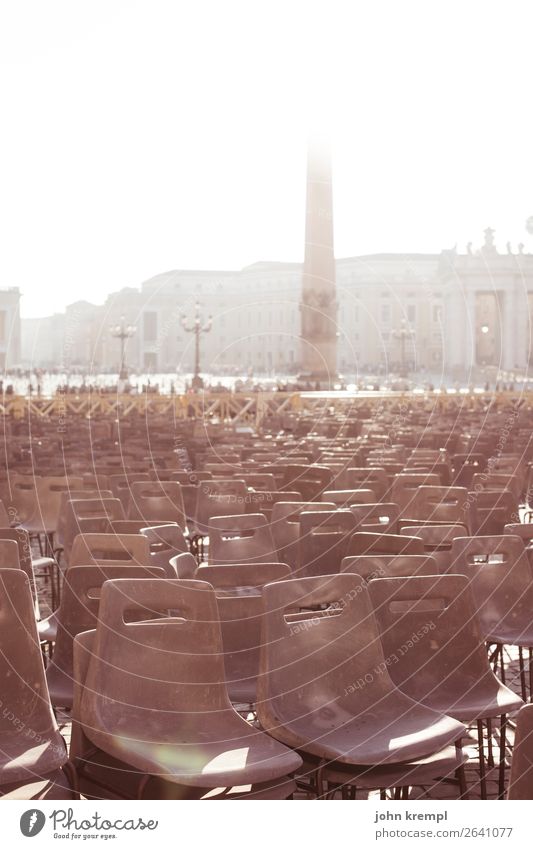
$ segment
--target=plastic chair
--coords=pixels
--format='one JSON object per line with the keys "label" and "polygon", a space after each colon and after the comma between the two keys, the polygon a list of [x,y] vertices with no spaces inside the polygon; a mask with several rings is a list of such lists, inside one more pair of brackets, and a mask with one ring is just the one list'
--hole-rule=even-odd
{"label": "plastic chair", "polygon": [[424,555],[424,544],[422,539],[418,537],[410,537],[389,533],[380,533],[362,532],[358,531],[351,536],[347,547],[346,556],[353,556],[371,554],[376,555],[380,554],[391,555]]}
{"label": "plastic chair", "polygon": [[144,519],[145,526],[156,523],[160,524],[177,523],[182,530],[186,530],[186,519],[180,483],[172,481],[161,481],[157,482],[136,482],[131,484],[128,512],[128,517],[132,519]]}
{"label": "plastic chair", "polygon": [[389,494],[391,502],[398,504],[401,516],[406,515],[411,515],[409,511],[413,496],[420,485],[431,485],[440,486],[440,478],[436,473],[414,472],[404,472],[406,471],[394,475]]}
{"label": "plastic chair", "polygon": [[339,572],[342,559],[346,556],[350,535],[354,531],[356,524],[355,518],[350,510],[338,510],[334,511],[305,511],[300,514],[300,532],[298,562],[298,567],[302,574],[307,576],[330,575]]}
{"label": "plastic chair", "polygon": [[377,497],[372,489],[350,489],[348,490],[327,490],[322,495],[322,500],[328,503],[334,503],[339,509],[349,509],[353,505],[358,505],[370,503],[373,499],[377,502]]}
{"label": "plastic chair", "polygon": [[134,565],[146,567],[151,566],[150,549],[147,538],[141,534],[110,534],[86,533],[77,535],[74,541],[70,559],[70,566],[83,565]]}
{"label": "plastic chair", "polygon": [[519,518],[519,507],[517,499],[509,490],[485,490],[476,492],[468,493],[471,534],[490,536],[503,534],[505,524],[515,523]]}
{"label": "plastic chair", "polygon": [[298,569],[301,514],[307,511],[315,512],[320,511],[329,512],[335,510],[335,504],[322,502],[310,502],[296,501],[290,500],[274,504],[271,517],[271,530],[279,561],[290,565],[293,570]]}
{"label": "plastic chair", "polygon": [[263,611],[261,588],[267,583],[285,580],[291,577],[291,569],[283,563],[263,563],[257,564],[223,565],[211,566],[199,565],[195,576],[197,580],[206,581],[214,587],[221,624],[227,687],[230,699],[234,704],[253,705],[256,700],[257,677],[259,673],[259,659],[261,640],[261,630]]}
{"label": "plastic chair", "polygon": [[341,563],[340,572],[348,572],[359,575],[367,582],[374,579],[394,577],[409,577],[417,575],[438,575],[437,563],[432,556],[410,555],[364,555],[362,556],[350,556],[344,557]]}
{"label": "plastic chair", "polygon": [[487,642],[495,645],[491,658],[495,666],[500,660],[500,676],[505,683],[503,651],[505,645],[517,645],[519,652],[520,678],[522,697],[527,698],[526,678],[523,651],[527,649],[529,657],[529,689],[533,694],[533,664],[532,660],[533,634],[533,624],[531,613],[533,606],[533,585],[531,567],[521,538],[508,535],[495,536],[482,536],[453,539],[451,572],[465,574],[471,583],[482,633]]}
{"label": "plastic chair", "polygon": [[194,532],[205,535],[208,533],[208,527],[211,517],[216,516],[242,514],[246,512],[246,500],[248,493],[244,480],[230,479],[228,480],[211,480],[200,484],[196,489],[196,502],[194,528]]}
{"label": "plastic chair", "polygon": [[468,494],[466,488],[456,487],[426,486],[419,486],[412,494],[408,504],[402,512],[402,517],[417,520],[424,520],[432,523],[461,524],[468,526]]}
{"label": "plastic chair", "polygon": [[303,500],[308,501],[320,500],[321,495],[323,491],[329,488],[333,478],[333,473],[327,467],[316,465],[309,465],[293,463],[287,463],[284,469],[283,490],[296,491],[300,492]]}
{"label": "plastic chair", "polygon": [[72,794],[66,787],[59,770],[66,770],[68,758],[66,747],[58,729],[51,707],[37,633],[31,592],[27,575],[20,569],[1,569],[0,574],[0,640],[2,647],[0,654],[0,671],[2,707],[0,714],[0,793],[3,797],[32,798],[35,794],[35,784],[45,785],[45,789],[57,789],[56,798],[72,799]]}
{"label": "plastic chair", "polygon": [[84,533],[104,532],[109,520],[125,518],[123,508],[119,499],[111,498],[95,498],[83,499],[73,498],[66,501],[66,518],[63,536],[64,557],[70,565],[70,553],[75,537]]}
{"label": "plastic chair", "polygon": [[380,467],[347,467],[341,476],[342,486],[346,488],[353,488],[370,489],[375,496],[367,501],[379,501],[384,499],[389,488],[389,481],[386,473],[384,469]]}
{"label": "plastic chair", "polygon": [[150,562],[152,566],[160,566],[167,570],[171,560],[176,554],[180,554],[188,552],[188,546],[182,531],[180,527],[176,524],[164,524],[160,525],[147,527],[142,528],[140,532],[148,540],[150,552]]}
{"label": "plastic chair", "polygon": [[[215,592],[209,584],[197,581],[114,580],[103,587],[95,639],[75,718],[79,726],[75,755],[77,770],[83,772],[83,738],[104,755],[137,772],[139,779],[136,796],[141,797],[154,777],[184,788],[251,787],[251,792],[269,784],[283,798],[292,793],[294,786],[291,776],[302,765],[300,757],[241,718],[231,705],[224,682],[224,655]],[[133,611],[137,617],[160,610],[163,618],[146,621],[126,621],[126,616]]]}
{"label": "plastic chair", "polygon": [[423,541],[425,553],[432,556],[436,562],[438,572],[444,573],[448,571],[451,564],[453,539],[457,537],[464,537],[468,532],[466,526],[457,524],[449,525],[445,524],[441,525],[420,524],[422,525],[406,525],[401,527],[400,534],[412,537],[420,537]]}
{"label": "plastic chair", "polygon": [[366,587],[361,577],[342,573],[328,578],[304,578],[267,585],[263,591],[265,613],[256,709],[261,725],[275,738],[317,759],[322,759],[331,767],[342,764],[358,767],[396,764],[435,754],[447,746],[458,742],[466,730],[462,724],[415,702],[396,688],[389,675]]}
{"label": "plastic chair", "polygon": [[398,533],[399,508],[397,504],[381,502],[377,504],[367,504],[351,505],[350,509],[355,517],[358,531],[367,532],[391,533],[395,534]]}
{"label": "plastic chair", "polygon": [[259,563],[257,562],[270,563],[275,562],[278,558],[268,521],[264,515],[260,513],[233,516],[211,517],[209,524],[209,564],[216,564]]}
{"label": "plastic chair", "polygon": [[246,513],[261,513],[270,521],[272,516],[272,512],[275,504],[279,502],[294,501],[301,501],[301,496],[299,492],[276,491],[269,491],[249,492],[246,498]]}
{"label": "plastic chair", "polygon": [[506,715],[520,709],[523,701],[498,680],[491,670],[477,620],[476,609],[467,578],[461,575],[396,578],[370,581],[369,591],[378,624],[385,656],[394,659],[389,668],[392,679],[399,688],[413,699],[469,725],[477,723],[480,764],[481,797],[487,797],[483,732],[483,722],[500,716],[499,797],[503,796],[505,775]]}

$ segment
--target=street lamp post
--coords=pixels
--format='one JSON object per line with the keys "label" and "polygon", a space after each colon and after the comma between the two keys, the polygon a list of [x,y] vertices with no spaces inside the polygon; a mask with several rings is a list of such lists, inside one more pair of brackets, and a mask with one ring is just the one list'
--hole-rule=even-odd
{"label": "street lamp post", "polygon": [[410,337],[410,332],[405,319],[403,319],[400,328],[392,333],[394,337],[400,341],[400,377],[405,378],[408,376],[406,365],[406,361],[405,350],[406,342]]}
{"label": "street lamp post", "polygon": [[119,380],[126,381],[128,378],[128,374],[125,362],[125,347],[127,339],[132,338],[136,331],[136,326],[126,324],[125,317],[122,315],[119,323],[110,326],[110,333],[112,337],[120,340],[120,346],[121,352],[119,374]]}
{"label": "street lamp post", "polygon": [[188,324],[185,314],[181,316],[181,323],[183,328],[186,332],[193,333],[195,337],[195,352],[194,375],[192,381],[192,390],[197,391],[203,387],[203,380],[200,375],[200,337],[202,333],[207,333],[211,330],[212,324],[212,319],[210,315],[204,324],[200,314],[200,304],[196,301],[195,308],[195,315],[191,324]]}

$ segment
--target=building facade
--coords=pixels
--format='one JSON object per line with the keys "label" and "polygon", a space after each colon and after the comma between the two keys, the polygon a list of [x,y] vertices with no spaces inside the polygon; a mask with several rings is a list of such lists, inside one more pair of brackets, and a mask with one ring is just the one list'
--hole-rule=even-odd
{"label": "building facade", "polygon": [[[381,254],[336,259],[337,333],[337,366],[341,375],[398,370],[403,360],[409,370],[460,378],[477,369],[526,370],[533,361],[533,255],[519,250],[498,252],[489,228],[479,249],[469,245],[463,252],[454,249],[435,254]],[[126,365],[140,373],[191,372],[194,362],[194,338],[181,326],[181,315],[192,318],[198,301],[203,317],[213,316],[212,330],[201,338],[203,371],[213,373],[253,373],[273,376],[298,373],[301,369],[301,306],[303,266],[297,263],[260,262],[238,271],[172,271],[155,276],[137,288],[127,288],[112,294],[99,306],[83,302],[70,305],[62,318],[42,319],[37,332],[23,320],[23,360],[34,367],[118,371],[120,343],[110,335],[110,325],[119,323],[121,316],[137,330],[126,346]],[[49,340],[52,321],[56,340]]]}

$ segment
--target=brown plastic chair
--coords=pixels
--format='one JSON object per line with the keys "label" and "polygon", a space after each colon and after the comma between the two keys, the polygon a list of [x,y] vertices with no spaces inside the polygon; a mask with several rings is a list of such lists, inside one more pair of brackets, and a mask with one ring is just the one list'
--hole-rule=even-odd
{"label": "brown plastic chair", "polygon": [[351,536],[347,547],[346,556],[353,556],[370,554],[375,555],[381,554],[390,555],[424,555],[424,545],[423,540],[418,537],[410,537],[389,533],[382,533],[360,532],[358,531]]}
{"label": "brown plastic chair", "polygon": [[339,509],[348,509],[352,506],[370,503],[374,500],[377,504],[377,497],[372,489],[347,489],[345,490],[327,490],[322,495],[322,500],[329,503],[334,503]]}
{"label": "brown plastic chair", "polygon": [[486,536],[490,536],[503,534],[505,525],[516,522],[519,517],[519,507],[517,499],[509,490],[485,490],[481,491],[468,493],[470,508],[470,525],[471,533]]}
{"label": "brown plastic chair", "polygon": [[438,575],[437,563],[432,556],[410,555],[364,555],[362,556],[346,556],[341,563],[341,572],[348,572],[359,575],[367,582],[374,579],[394,577],[408,577],[416,575]]}
{"label": "brown plastic chair", "polygon": [[146,567],[151,566],[150,549],[147,538],[141,534],[114,534],[84,533],[77,536],[74,541],[69,562],[71,566],[82,565],[134,565]]}
{"label": "brown plastic chair", "polygon": [[468,494],[466,488],[456,487],[428,486],[419,486],[412,494],[409,502],[403,510],[402,517],[417,520],[429,521],[433,524],[440,523],[468,525]]}
{"label": "brown plastic chair", "polygon": [[416,472],[412,471],[408,472],[405,471],[394,475],[390,490],[390,500],[394,503],[398,504],[401,516],[407,515],[411,516],[410,509],[412,498],[419,486],[424,485],[431,485],[440,486],[440,477],[434,473]]}
{"label": "brown plastic chair", "polygon": [[516,725],[513,754],[512,754],[510,775],[507,798],[511,800],[533,800],[533,704],[527,704],[521,708],[516,721]]}
{"label": "brown plastic chair", "polygon": [[529,655],[529,690],[533,693],[533,623],[531,613],[533,609],[533,584],[531,567],[522,541],[519,537],[507,535],[456,538],[452,545],[452,562],[449,571],[467,575],[471,583],[481,629],[485,639],[496,647],[491,658],[495,665],[500,659],[500,677],[505,681],[503,645],[516,645],[519,650],[520,678],[522,697],[527,699],[527,691],[523,652],[525,648]]}
{"label": "brown plastic chair", "polygon": [[509,490],[514,496],[517,501],[519,501],[522,493],[522,483],[517,474],[508,474],[493,472],[483,474],[479,472],[473,476],[471,488],[472,492],[477,492],[481,490],[491,490],[496,491]]}
{"label": "brown plastic chair", "polygon": [[330,575],[339,572],[342,559],[346,556],[350,536],[356,526],[355,516],[348,510],[338,510],[334,511],[305,511],[300,514],[300,532],[298,562],[298,567],[302,574],[307,576]]}
{"label": "brown plastic chair", "polygon": [[127,474],[113,474],[109,476],[109,485],[114,497],[119,498],[126,514],[128,508],[130,499],[131,487],[134,482],[150,481],[150,477],[148,473],[137,473]]}
{"label": "brown plastic chair", "polygon": [[208,525],[212,516],[235,515],[245,513],[248,493],[245,481],[237,479],[230,479],[226,480],[212,480],[200,483],[196,490],[196,504],[194,520],[194,532],[202,534],[208,534]]}
{"label": "brown plastic chair", "polygon": [[146,569],[136,566],[70,566],[66,571],[60,607],[57,614],[57,632],[54,653],[46,671],[46,676],[52,704],[56,707],[71,708],[73,696],[73,639],[77,634],[95,627],[97,619],[99,602],[102,586],[105,581],[115,578],[144,578],[164,577],[163,569]]}
{"label": "brown plastic chair", "polygon": [[461,723],[416,703],[395,687],[388,672],[367,590],[361,577],[350,574],[340,574],[327,578],[304,578],[267,585],[264,589],[265,615],[256,708],[261,725],[274,737],[301,751],[330,763],[373,766],[405,762],[436,753],[460,740],[466,730]]}
{"label": "brown plastic chair", "polygon": [[301,501],[301,496],[299,492],[276,491],[271,491],[249,492],[246,498],[246,513],[261,513],[270,521],[272,516],[272,512],[275,504],[279,502],[294,501]]}
{"label": "brown plastic chair", "polygon": [[128,512],[128,517],[132,519],[143,519],[146,526],[150,524],[166,524],[176,522],[184,531],[186,527],[186,519],[180,483],[173,481],[160,481],[156,482],[136,482],[131,484]]}
{"label": "brown plastic chair", "polygon": [[298,569],[301,514],[307,511],[315,512],[320,511],[329,512],[335,510],[335,503],[295,501],[293,499],[276,503],[272,509],[271,522],[271,529],[279,561],[290,565],[293,570]]}
{"label": "brown plastic chair", "polygon": [[382,467],[347,467],[341,476],[342,486],[346,488],[355,488],[370,489],[376,497],[368,499],[368,502],[375,501],[379,501],[384,499],[389,488],[389,483],[387,475],[385,471]]}
{"label": "brown plastic chair", "polygon": [[[181,787],[208,788],[251,786],[250,790],[265,784],[277,784],[280,799],[292,793],[295,783],[286,780],[302,765],[299,756],[241,718],[231,705],[224,682],[224,655],[215,592],[207,582],[176,580],[118,580],[106,582],[102,591],[96,635],[75,718],[80,727],[75,749],[83,751],[80,735],[105,755],[141,773],[136,795],[142,796],[152,776]],[[131,612],[139,619],[145,612],[152,616],[159,610],[163,617],[146,621],[126,621]],[[84,766],[76,759],[78,770]]]}
{"label": "brown plastic chair", "polygon": [[413,699],[469,725],[477,722],[480,763],[481,797],[487,798],[484,755],[483,721],[501,716],[500,739],[499,796],[503,796],[505,775],[506,715],[520,709],[523,701],[497,679],[490,668],[468,580],[463,574],[442,576],[395,578],[370,581],[369,590],[382,641],[385,656],[394,659],[389,668],[392,679],[399,688]]}
{"label": "brown plastic chair", "polygon": [[268,583],[285,580],[291,577],[291,569],[284,564],[262,562],[258,564],[199,566],[195,576],[197,580],[206,581],[214,587],[221,624],[227,687],[229,696],[233,703],[251,705],[255,703],[261,639],[261,630],[263,610],[261,588]]}
{"label": "brown plastic chair", "polygon": [[437,571],[441,573],[448,572],[451,564],[453,539],[457,537],[464,537],[468,532],[466,526],[457,524],[449,525],[445,524],[439,525],[422,524],[416,525],[401,526],[400,534],[412,537],[418,537],[423,540],[425,553],[433,557],[438,567]]}
{"label": "brown plastic chair", "polygon": [[180,527],[176,524],[164,524],[160,525],[147,527],[142,528],[140,532],[148,540],[150,552],[150,562],[152,566],[163,567],[167,573],[171,558],[176,555],[188,552],[188,546],[182,531]]}
{"label": "brown plastic chair", "polygon": [[211,517],[209,524],[209,564],[266,563],[275,562],[278,558],[268,521],[264,515],[260,513],[231,516]]}
{"label": "brown plastic chair", "polygon": [[303,500],[308,501],[320,500],[322,492],[329,488],[334,476],[332,471],[326,467],[317,465],[311,465],[292,463],[287,463],[284,468],[283,489],[287,491],[296,491],[300,492]]}
{"label": "brown plastic chair", "polygon": [[55,538],[55,544],[56,548],[62,548],[64,544],[64,537],[67,519],[67,502],[72,499],[76,499],[113,498],[112,490],[92,490],[78,489],[76,490],[64,491],[60,493],[60,500],[59,513]]}
{"label": "brown plastic chair", "polygon": [[146,525],[145,521],[142,519],[116,519],[112,520],[108,520],[106,529],[105,529],[104,533],[125,534],[139,534]]}
{"label": "brown plastic chair", "polygon": [[119,499],[111,498],[87,498],[67,499],[66,506],[66,519],[63,537],[64,556],[70,566],[70,554],[74,540],[79,534],[105,532],[109,520],[125,518],[123,508]]}
{"label": "brown plastic chair", "polygon": [[389,502],[390,503],[367,504],[351,505],[350,510],[355,516],[358,530],[364,532],[369,532],[390,533],[397,534],[398,530],[399,508],[397,504]]}
{"label": "brown plastic chair", "polygon": [[62,789],[63,793],[56,794],[57,798],[72,798],[72,793],[67,791],[59,772],[67,763],[68,757],[65,744],[59,732],[51,707],[37,633],[31,592],[27,575],[20,569],[1,569],[0,574],[0,672],[2,708],[0,712],[0,794],[5,797],[14,796],[30,798],[35,794],[35,782]]}

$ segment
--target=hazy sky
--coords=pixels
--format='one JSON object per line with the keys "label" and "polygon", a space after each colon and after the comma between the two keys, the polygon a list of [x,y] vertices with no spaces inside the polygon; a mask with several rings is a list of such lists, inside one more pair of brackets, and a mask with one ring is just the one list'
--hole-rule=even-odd
{"label": "hazy sky", "polygon": [[0,16],[1,130],[0,137],[0,286],[18,285],[23,290],[22,315],[44,315],[80,298],[101,301],[107,293],[172,268],[236,268],[260,260],[302,260],[306,137],[312,121],[330,128],[334,155],[335,234],[338,257],[382,251],[433,251],[482,239],[482,229],[491,224],[502,250],[508,240],[533,248],[523,224],[533,212],[533,77],[531,70],[533,14],[529,0],[423,0],[354,0],[347,2],[152,0],[2,0]]}

